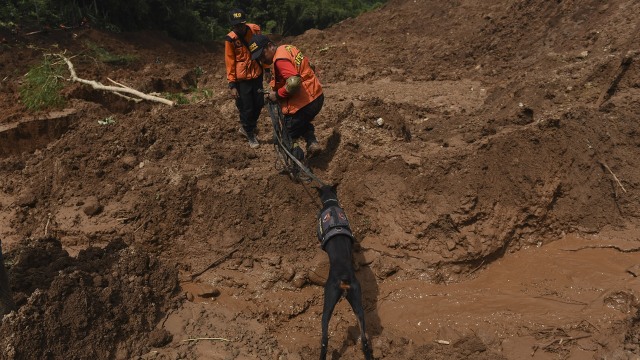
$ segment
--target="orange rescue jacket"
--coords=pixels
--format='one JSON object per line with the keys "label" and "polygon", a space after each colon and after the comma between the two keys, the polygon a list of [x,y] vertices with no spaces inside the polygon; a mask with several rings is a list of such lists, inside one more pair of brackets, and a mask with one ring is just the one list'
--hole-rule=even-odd
{"label": "orange rescue jacket", "polygon": [[225,59],[227,78],[231,88],[235,82],[254,79],[260,76],[263,70],[261,65],[256,61],[252,61],[247,45],[250,41],[253,35],[261,33],[259,25],[247,23],[248,29],[244,37],[244,43],[233,30],[225,38]]}
{"label": "orange rescue jacket", "polygon": [[[274,63],[280,59],[285,59],[290,61],[296,68],[302,79],[302,83],[298,91],[287,98],[279,101],[283,113],[291,115],[296,113],[300,109],[310,103],[322,94],[322,88],[319,81],[310,65],[308,58],[304,56],[297,47],[290,45],[282,45],[277,48],[274,57]],[[280,79],[280,81],[275,83],[274,88],[275,91],[285,85],[286,79]]]}

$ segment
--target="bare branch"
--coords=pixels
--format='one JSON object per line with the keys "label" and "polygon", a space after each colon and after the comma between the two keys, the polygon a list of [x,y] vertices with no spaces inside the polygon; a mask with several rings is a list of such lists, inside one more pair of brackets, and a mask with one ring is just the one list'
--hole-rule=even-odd
{"label": "bare branch", "polygon": [[78,77],[70,60],[61,54],[54,54],[61,58],[68,66],[71,76],[71,80],[92,86],[95,89],[113,92],[118,95],[123,96],[121,93],[127,93],[138,97],[145,100],[153,101],[163,103],[170,106],[174,106],[174,102],[167,99],[143,93],[139,91],[117,83],[112,80],[110,80],[119,86],[110,86],[104,85],[96,81],[83,79]]}
{"label": "bare branch", "polygon": [[615,175],[606,163],[602,162],[600,162],[608,171],[613,177],[614,179],[620,187],[625,193],[627,192],[623,185],[621,183],[617,176]]}

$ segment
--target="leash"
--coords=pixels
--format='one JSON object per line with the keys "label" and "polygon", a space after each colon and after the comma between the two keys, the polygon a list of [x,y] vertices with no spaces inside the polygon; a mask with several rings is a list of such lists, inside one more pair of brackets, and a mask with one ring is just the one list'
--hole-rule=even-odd
{"label": "leash", "polygon": [[[276,145],[290,160],[312,180],[316,181],[320,186],[324,186],[327,184],[316,176],[313,173],[309,168],[302,163],[291,153],[286,145],[285,145],[281,135],[283,128],[280,124],[283,123],[283,116],[281,112],[280,108],[278,104],[267,99],[269,112],[274,128],[274,134],[276,139],[278,143],[274,145]],[[263,93],[267,93],[267,92],[263,90]],[[287,165],[285,159],[285,167]]]}
{"label": "leash", "polygon": [[309,189],[310,188],[304,185],[306,184],[302,184],[302,186],[306,193],[308,195],[312,202],[316,203],[317,206],[318,204],[321,209],[322,205],[318,199],[318,197],[313,195],[310,191]]}

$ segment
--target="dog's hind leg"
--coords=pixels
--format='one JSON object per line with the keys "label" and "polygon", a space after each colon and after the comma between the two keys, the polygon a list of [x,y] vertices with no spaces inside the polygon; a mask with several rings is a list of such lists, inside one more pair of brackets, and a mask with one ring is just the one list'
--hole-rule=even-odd
{"label": "dog's hind leg", "polygon": [[328,345],[328,325],[335,307],[339,300],[342,294],[339,284],[334,281],[331,281],[331,275],[325,284],[324,301],[322,319],[322,329],[321,350],[320,359],[325,360],[327,355]]}
{"label": "dog's hind leg", "polygon": [[347,293],[346,297],[352,308],[357,318],[359,325],[361,334],[362,350],[364,354],[366,360],[371,360],[373,359],[370,347],[366,336],[365,319],[364,306],[363,308],[361,289],[360,285],[356,278],[351,281],[351,286]]}

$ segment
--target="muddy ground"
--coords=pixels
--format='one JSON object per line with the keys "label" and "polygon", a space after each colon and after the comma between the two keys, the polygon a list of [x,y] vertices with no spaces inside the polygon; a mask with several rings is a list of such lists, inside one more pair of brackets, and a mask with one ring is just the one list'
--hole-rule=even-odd
{"label": "muddy ground", "polygon": [[[640,3],[632,0],[546,0],[428,1],[393,0],[379,9],[322,31],[316,29],[282,41],[297,45],[315,63],[326,94],[325,106],[315,122],[324,153],[309,162],[316,176],[335,184],[359,244],[354,259],[363,288],[368,332],[376,359],[640,359],[640,257],[640,196],[640,122]],[[112,34],[86,28],[33,34],[3,32],[0,47],[0,237],[17,310],[4,317],[0,328],[0,359],[307,359],[319,356],[323,285],[327,270],[327,255],[319,248],[314,229],[319,202],[309,184],[294,183],[277,169],[266,108],[259,123],[261,147],[251,150],[238,133],[236,109],[226,90],[222,44],[182,44],[157,33]],[[28,112],[18,98],[22,76],[46,54],[67,50],[79,77],[110,84],[109,79],[148,93],[185,93],[190,102],[171,107],[150,101],[135,103],[75,82],[65,86],[66,108],[53,112]],[[360,359],[357,323],[345,300],[338,305],[330,326],[330,359]],[[137,56],[130,64],[107,64],[96,59],[96,46],[114,54]]]}

